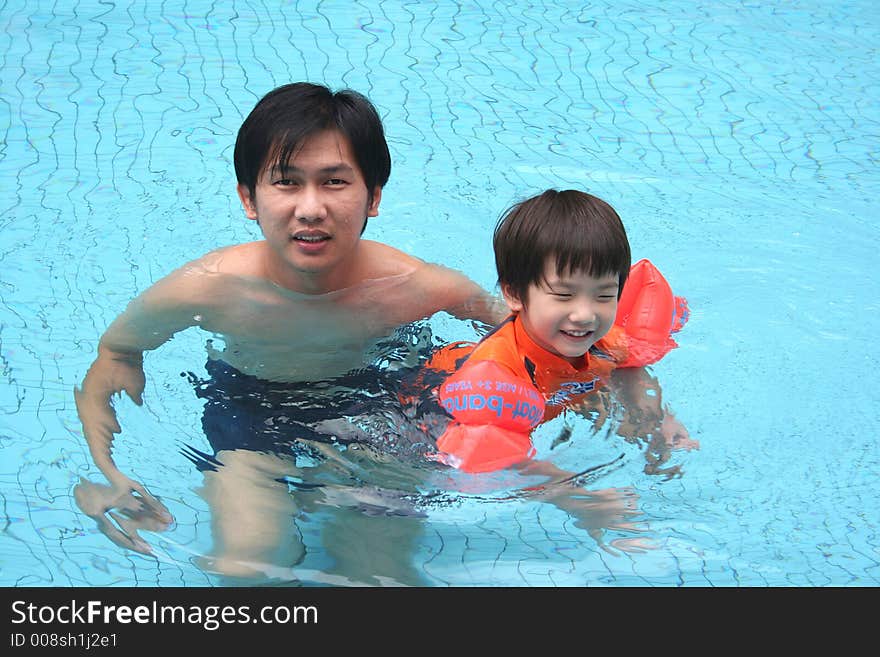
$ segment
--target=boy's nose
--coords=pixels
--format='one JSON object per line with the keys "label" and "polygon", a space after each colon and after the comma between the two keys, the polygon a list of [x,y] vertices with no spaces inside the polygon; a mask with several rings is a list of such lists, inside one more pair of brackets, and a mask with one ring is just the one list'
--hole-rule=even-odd
{"label": "boy's nose", "polygon": [[591,303],[587,302],[581,302],[574,305],[569,315],[569,320],[578,324],[591,324],[595,322],[596,314]]}

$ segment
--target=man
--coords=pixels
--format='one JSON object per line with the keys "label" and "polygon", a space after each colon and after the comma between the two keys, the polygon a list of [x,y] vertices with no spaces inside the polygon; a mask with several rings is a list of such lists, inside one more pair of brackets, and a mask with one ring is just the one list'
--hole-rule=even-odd
{"label": "man", "polygon": [[[461,273],[419,260],[389,246],[361,238],[368,218],[378,216],[382,192],[390,173],[390,156],[379,116],[367,98],[350,90],[333,93],[324,86],[298,82],[277,88],[261,99],[239,129],[234,155],[239,195],[247,217],[259,224],[264,240],[219,249],[187,264],[147,289],[111,324],[99,342],[98,355],[74,397],[93,460],[112,484],[110,489],[88,485],[78,490],[78,502],[116,543],[143,552],[150,551],[133,529],[111,524],[103,514],[111,507],[127,510],[130,517],[153,518],[142,526],[160,528],[172,520],[169,511],[142,486],[119,471],[111,456],[112,435],[121,432],[110,399],[123,391],[140,405],[144,388],[143,353],[162,345],[176,333],[193,325],[223,337],[226,349],[209,351],[208,372],[230,381],[259,381],[271,385],[328,379],[365,366],[365,355],[373,344],[395,328],[441,311],[494,324],[505,315],[500,303]],[[208,472],[205,490],[213,509],[251,508],[256,526],[242,529],[215,518],[215,528],[225,556],[214,563],[218,570],[254,572],[274,548],[253,544],[254,533],[271,531],[260,518],[259,505],[285,506],[280,488],[267,499],[263,487],[241,488],[242,477],[230,486],[228,474],[242,468],[277,474],[285,468],[274,455],[235,452],[237,445],[206,435],[216,451],[212,458],[225,466]],[[241,523],[241,512],[224,516]]]}

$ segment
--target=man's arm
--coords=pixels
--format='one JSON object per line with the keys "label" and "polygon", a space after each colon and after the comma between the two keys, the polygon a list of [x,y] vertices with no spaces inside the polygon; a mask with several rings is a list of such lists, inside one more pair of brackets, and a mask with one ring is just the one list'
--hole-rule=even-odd
{"label": "man's arm", "polygon": [[142,404],[142,397],[145,381],[142,365],[143,355],[141,351],[124,352],[115,350],[99,344],[97,357],[89,369],[80,387],[74,389],[77,411],[83,427],[83,433],[88,445],[94,463],[112,483],[121,483],[122,477],[111,456],[113,435],[121,432],[111,398],[124,392],[138,405]]}
{"label": "man's arm", "polygon": [[114,397],[125,392],[136,404],[141,405],[145,381],[143,366],[143,353],[161,345],[177,332],[197,323],[195,316],[200,314],[200,309],[194,302],[197,297],[201,277],[189,266],[175,272],[158,282],[131,302],[124,312],[110,325],[99,342],[97,357],[89,369],[80,387],[74,390],[77,409],[94,463],[113,484],[128,485],[133,483],[118,470],[111,456],[113,436],[121,431],[112,403]]}
{"label": "man's arm", "polygon": [[498,296],[492,295],[461,272],[434,264],[427,264],[423,272],[425,294],[436,303],[439,308],[460,319],[473,319],[494,327],[510,314],[507,304]]}

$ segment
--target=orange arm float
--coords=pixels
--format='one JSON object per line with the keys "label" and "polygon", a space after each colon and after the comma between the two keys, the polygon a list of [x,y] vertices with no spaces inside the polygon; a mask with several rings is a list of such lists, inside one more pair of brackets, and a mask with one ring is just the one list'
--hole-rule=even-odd
{"label": "orange arm float", "polygon": [[437,455],[436,459],[466,472],[483,472],[501,469],[531,458],[534,452],[530,437],[530,431],[542,421],[545,408],[544,400],[530,381],[518,377],[492,360],[466,364],[440,387],[439,402],[455,421],[448,426],[436,443],[443,454]]}
{"label": "orange arm float", "polygon": [[624,328],[628,341],[628,358],[618,367],[638,367],[654,363],[678,346],[670,334],[680,330],[687,321],[689,310],[685,299],[674,295],[666,279],[650,261],[643,259],[633,265],[619,301],[615,325]]}

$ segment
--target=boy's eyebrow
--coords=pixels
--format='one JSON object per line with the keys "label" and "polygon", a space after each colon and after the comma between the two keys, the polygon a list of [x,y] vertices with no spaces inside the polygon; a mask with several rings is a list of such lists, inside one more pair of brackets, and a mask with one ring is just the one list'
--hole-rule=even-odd
{"label": "boy's eyebrow", "polygon": [[[544,281],[549,285],[559,285],[567,287],[571,287],[573,283],[563,278],[545,278]],[[619,287],[620,285],[617,280],[613,280],[603,284],[598,287]]]}
{"label": "boy's eyebrow", "polygon": [[[574,286],[566,281],[558,279],[546,279],[545,282],[550,287],[570,288]],[[619,289],[619,284],[617,281],[613,282],[609,281],[609,282],[598,286],[598,289],[603,290]]]}

